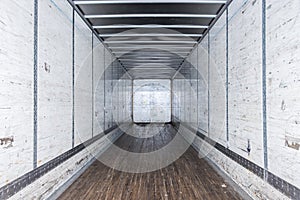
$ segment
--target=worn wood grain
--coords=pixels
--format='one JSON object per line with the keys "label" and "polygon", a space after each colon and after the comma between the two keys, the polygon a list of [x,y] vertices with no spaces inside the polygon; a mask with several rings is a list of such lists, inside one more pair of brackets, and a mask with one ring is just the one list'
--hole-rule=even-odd
{"label": "worn wood grain", "polygon": [[[137,199],[141,200],[146,199],[209,199],[217,200],[232,199],[242,199],[226,181],[219,175],[212,168],[204,159],[199,159],[196,151],[191,148],[184,154],[178,160],[167,167],[150,173],[142,173],[138,174],[121,172],[108,167],[97,160],[69,189],[65,191],[59,199],[61,200],[74,199],[99,199],[103,200],[110,199]],[[150,139],[141,139],[135,140],[130,136],[125,134],[115,143],[125,149],[136,152],[147,152],[155,149],[156,145],[166,145],[176,133],[172,129],[172,125],[165,125],[164,130]],[[151,125],[143,127],[137,127],[140,132],[150,128],[156,129],[154,125]]]}

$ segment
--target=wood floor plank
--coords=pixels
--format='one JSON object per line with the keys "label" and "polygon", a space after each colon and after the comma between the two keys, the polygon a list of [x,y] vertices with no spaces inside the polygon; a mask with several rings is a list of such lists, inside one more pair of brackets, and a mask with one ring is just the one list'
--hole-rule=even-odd
{"label": "wood floor plank", "polygon": [[[173,199],[192,200],[196,199],[199,200],[241,200],[242,198],[205,160],[199,158],[197,152],[190,147],[179,159],[167,167],[153,172],[143,173],[131,173],[121,172],[106,166],[99,161],[95,161],[61,196],[60,200],[78,199],[105,200],[110,200],[114,199],[119,200],[173,200]],[[151,124],[140,126],[136,125],[132,126],[130,135],[125,134],[115,143],[118,147],[131,152],[141,153],[156,151],[169,143],[174,137],[176,133],[170,124],[160,125]],[[142,134],[151,134],[155,136],[146,138],[138,138]],[[226,188],[221,186],[225,184]]]}

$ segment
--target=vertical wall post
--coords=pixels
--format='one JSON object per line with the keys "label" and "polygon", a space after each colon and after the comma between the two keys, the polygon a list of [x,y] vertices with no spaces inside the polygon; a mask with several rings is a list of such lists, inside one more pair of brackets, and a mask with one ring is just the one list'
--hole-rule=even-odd
{"label": "vertical wall post", "polygon": [[[188,122],[186,120],[186,105],[187,107],[186,102],[186,78],[187,77],[183,76],[184,77],[183,82],[183,121],[184,123]],[[186,62],[182,63],[185,64],[185,63]]]}
{"label": "vertical wall post", "polygon": [[132,106],[131,107],[131,113],[133,123],[134,121],[134,81],[132,78],[131,83],[131,102]]}
{"label": "vertical wall post", "polygon": [[267,133],[267,102],[266,91],[267,93],[266,86],[267,88],[266,81],[266,0],[262,0],[262,94],[262,101],[263,117],[263,139],[264,159],[264,179],[267,180],[268,164],[268,152]]}
{"label": "vertical wall post", "polygon": [[91,69],[92,73],[92,137],[94,137],[94,101],[95,103],[94,98],[94,35],[92,31],[92,46],[91,44],[92,48],[91,46],[92,50],[92,71]]}
{"label": "vertical wall post", "polygon": [[198,106],[199,102],[199,62],[198,58],[199,58],[198,56],[199,52],[199,48],[197,45],[196,49],[197,47],[197,58],[196,56],[197,62],[197,92],[196,90],[197,94],[197,101],[196,106],[197,104],[197,110],[196,108],[197,112],[197,121],[196,126],[197,124],[197,130],[196,128],[197,132],[199,128],[199,104]]}
{"label": "vertical wall post", "polygon": [[173,87],[173,79],[170,79],[170,90],[171,96],[170,94],[171,101],[170,105],[171,113],[171,122],[173,122],[173,100],[174,102],[173,98],[174,100]]}
{"label": "vertical wall post", "polygon": [[229,23],[228,8],[226,8],[226,134],[227,148],[229,148],[229,34]]}
{"label": "vertical wall post", "polygon": [[104,121],[103,119],[104,123],[103,122],[104,129],[103,129],[105,132],[106,128],[106,56],[105,51],[106,53],[106,48],[104,48],[104,60],[103,58],[104,66],[104,70],[103,74],[104,80],[103,79],[104,89],[104,94],[103,92],[104,98],[104,105],[103,109]]}
{"label": "vertical wall post", "polygon": [[33,168],[35,169],[37,166],[37,143],[38,115],[38,0],[34,0],[34,57],[33,76],[33,91],[33,118]]}
{"label": "vertical wall post", "polygon": [[114,82],[113,78],[114,80],[114,63],[112,57],[110,57],[110,61],[109,66],[111,68],[110,73],[111,71],[110,76],[110,123],[109,127],[110,129],[113,125],[113,111],[114,107],[113,102],[113,98]]}
{"label": "vertical wall post", "polygon": [[72,16],[72,148],[74,148],[75,144],[75,11],[73,7]]}
{"label": "vertical wall post", "polygon": [[208,78],[207,82],[208,92],[208,128],[207,133],[209,138],[210,134],[210,34],[209,31],[207,35],[208,39]]}
{"label": "vertical wall post", "polygon": [[189,88],[188,86],[189,90],[189,96],[190,100],[189,98],[190,103],[189,101],[190,113],[189,118],[189,122],[191,125],[193,121],[192,118],[192,111],[193,113],[192,104],[192,84],[193,86],[191,71],[192,73],[192,68],[191,61],[188,63],[189,67]]}

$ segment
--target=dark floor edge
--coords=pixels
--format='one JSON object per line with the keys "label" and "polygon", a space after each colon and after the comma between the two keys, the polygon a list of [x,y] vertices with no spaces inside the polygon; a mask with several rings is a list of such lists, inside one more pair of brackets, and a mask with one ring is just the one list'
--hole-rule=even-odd
{"label": "dark floor edge", "polygon": [[118,128],[118,126],[115,126],[111,128],[81,144],[62,154],[48,162],[33,170],[25,174],[0,188],[0,199],[7,199],[19,192],[26,187],[44,175],[63,163],[77,154],[87,147],[89,146],[110,132]]}
{"label": "dark floor edge", "polygon": [[[256,164],[243,157],[213,140],[202,133],[189,126],[185,125],[182,125],[185,127],[190,130],[194,132],[197,132],[197,136],[201,138],[203,140],[213,146],[219,151],[240,165],[253,173],[259,177],[264,180],[264,169]],[[299,200],[300,198],[300,189],[279,177],[275,175],[268,171],[266,171],[267,175],[267,179],[266,182],[279,191],[288,197],[292,199]],[[173,123],[174,127],[175,127],[177,128],[183,124]],[[199,153],[199,149],[198,149],[193,146],[193,148],[195,148]]]}

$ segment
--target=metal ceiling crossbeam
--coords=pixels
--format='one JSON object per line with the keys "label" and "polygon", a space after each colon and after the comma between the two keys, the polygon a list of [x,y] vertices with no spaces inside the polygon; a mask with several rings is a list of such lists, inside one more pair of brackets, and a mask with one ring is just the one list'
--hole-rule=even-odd
{"label": "metal ceiling crossbeam", "polygon": [[156,47],[150,48],[154,50],[150,51],[144,51],[144,50],[149,48],[145,47],[134,47],[128,48],[124,47],[112,47],[114,48],[109,47],[112,52],[115,53],[123,53],[137,55],[137,51],[138,51],[145,54],[143,55],[151,54],[152,56],[154,52],[155,54],[156,52],[157,56],[164,55],[170,55],[178,53],[191,53],[192,48],[188,47],[184,47],[178,48],[174,47],[168,48],[159,48],[155,49],[155,48]]}
{"label": "metal ceiling crossbeam", "polygon": [[[180,56],[182,58],[186,58],[186,57],[189,52],[185,53],[181,54],[183,53],[177,53],[176,55]],[[118,52],[116,56],[119,58],[123,58],[125,54],[120,53],[119,55]],[[137,56],[139,56],[138,54]],[[154,53],[154,52],[153,51],[153,53]]]}
{"label": "metal ceiling crossbeam", "polygon": [[[171,63],[138,63],[132,64],[126,63],[123,65],[130,67],[134,67],[138,66],[143,67],[160,67],[158,66],[170,67],[174,68],[174,66],[175,65]],[[175,64],[176,66],[178,66],[178,64]]]}
{"label": "metal ceiling crossbeam", "polygon": [[[138,67],[141,69],[143,68],[147,68],[158,69],[158,70],[162,67],[168,68],[169,70],[176,71],[177,67],[175,67],[174,66],[174,65],[134,65],[135,66],[127,65],[128,66],[124,65],[127,70],[133,70]],[[175,66],[178,66],[179,65],[175,65]]]}
{"label": "metal ceiling crossbeam", "polygon": [[129,59],[127,60],[131,59],[135,60],[136,59],[151,59],[149,58],[154,59],[167,59],[165,60],[174,59],[183,59],[183,58],[176,56],[151,56],[153,55],[145,56],[146,55],[142,56],[130,55],[129,56],[125,56],[120,58],[120,60]]}
{"label": "metal ceiling crossbeam", "polygon": [[158,71],[161,67],[168,68],[171,70],[176,71],[178,66],[178,64],[171,64],[157,65],[153,64],[151,65],[135,64],[124,64],[125,68],[128,69],[135,69],[136,67],[140,67],[140,69],[145,68],[149,67],[147,68],[158,69]]}
{"label": "metal ceiling crossbeam", "polygon": [[161,69],[170,70],[174,71],[176,69],[169,67],[158,67],[160,68],[156,67],[125,67],[128,69],[132,70],[132,69],[136,70],[137,69],[138,70],[151,69],[151,70],[156,69]]}
{"label": "metal ceiling crossbeam", "polygon": [[184,58],[178,59],[179,58],[175,59],[171,59],[173,58],[167,59],[163,59],[157,58],[159,59],[154,59],[150,60],[149,58],[145,59],[136,58],[136,59],[121,58],[119,59],[125,62],[128,61],[138,61],[136,62],[142,61],[146,62],[150,61],[148,62],[159,61],[182,61],[183,59]]}
{"label": "metal ceiling crossbeam", "polygon": [[172,3],[193,4],[224,4],[228,1],[224,0],[103,0],[85,1],[75,0],[77,1],[73,1],[75,5],[86,5],[113,4],[152,4],[156,3],[163,4],[169,3],[174,4]]}
{"label": "metal ceiling crossbeam", "polygon": [[166,65],[164,64],[171,65],[169,64],[175,65],[176,64],[177,65],[181,63],[183,61],[177,62],[179,61],[175,62],[121,62],[126,65],[127,64],[133,65],[144,64],[161,64]]}
{"label": "metal ceiling crossbeam", "polygon": [[120,54],[124,56],[122,57],[129,55],[134,55],[138,56],[141,55],[145,55],[150,54],[154,56],[167,55],[174,54],[172,55],[176,54],[175,55],[185,56],[185,55],[190,53],[190,51],[188,50],[184,50],[184,49],[181,51],[177,49],[170,49],[170,52],[166,53],[163,51],[151,51],[143,52],[142,50],[140,54],[139,54],[129,51],[124,51],[112,50],[114,54]]}
{"label": "metal ceiling crossbeam", "polygon": [[159,62],[157,61],[162,62],[176,62],[184,60],[182,59],[184,58],[177,59],[179,58],[175,59],[148,59],[150,58],[144,59],[135,59],[121,58],[120,60],[124,61],[125,62]]}
{"label": "metal ceiling crossbeam", "polygon": [[[192,50],[192,47],[181,46],[177,46],[165,45],[164,46],[160,45],[151,45],[153,46],[147,45],[142,45],[138,46],[121,46],[123,47],[117,46],[109,46],[110,49],[125,49],[140,50],[149,49],[162,50],[179,49],[188,49]],[[172,53],[171,51],[170,53]]]}
{"label": "metal ceiling crossbeam", "polygon": [[147,57],[145,56],[138,56],[134,55],[136,56],[125,56],[120,58],[120,60],[182,60],[183,58],[176,56],[152,56],[152,55]]}
{"label": "metal ceiling crossbeam", "polygon": [[[196,45],[203,37],[211,26],[213,21],[217,20],[220,14],[220,10],[228,4],[228,0],[73,0],[72,3],[80,9],[82,18],[92,26],[100,40],[104,43],[119,60],[126,69],[133,69],[133,77],[150,77],[169,78],[175,74],[169,70],[178,70],[180,66]],[[173,29],[182,31],[187,34],[167,32],[156,31],[160,29]],[[114,33],[131,29],[146,29],[141,32]],[[144,4],[151,4],[149,12],[144,14]],[[165,7],[161,7],[162,4],[171,4],[170,8],[166,14]],[[183,21],[182,24],[173,24],[178,20]],[[170,37],[169,41],[165,41],[162,37]],[[135,22],[129,22],[125,23],[124,19],[130,20]],[[186,37],[192,38],[191,40],[183,39]],[[129,9],[122,9],[125,5]],[[105,38],[111,40],[105,42]],[[99,21],[95,19],[104,19]],[[112,40],[108,38],[117,38]],[[189,4],[188,6],[182,4]]]}
{"label": "metal ceiling crossbeam", "polygon": [[133,29],[144,28],[155,29],[159,28],[174,29],[206,29],[210,27],[206,25],[94,25],[93,28],[96,29]]}
{"label": "metal ceiling crossbeam", "polygon": [[150,41],[152,40],[147,41],[131,40],[120,41],[114,40],[116,41],[104,41],[104,43],[109,44],[156,44],[154,43],[161,44],[197,44],[197,41],[191,41],[185,40],[187,41],[181,40],[174,41],[168,40],[170,41],[166,40],[159,40],[153,41],[155,40]]}
{"label": "metal ceiling crossbeam", "polygon": [[[186,58],[184,57],[180,57],[183,59],[182,60]],[[122,59],[122,56],[121,57]],[[120,58],[120,57],[119,56],[119,58]]]}
{"label": "metal ceiling crossbeam", "polygon": [[150,58],[146,59],[126,59],[122,58],[121,60],[125,62],[178,62],[184,60],[182,59],[167,59],[169,60],[165,59],[148,59]]}
{"label": "metal ceiling crossbeam", "polygon": [[204,35],[202,34],[179,34],[181,33],[177,34],[150,34],[152,33],[148,34],[134,34],[119,33],[115,34],[99,34],[99,36],[105,38],[110,37],[114,37],[112,38],[117,37],[201,37]]}
{"label": "metal ceiling crossbeam", "polygon": [[108,14],[90,15],[84,15],[85,18],[90,19],[101,19],[110,18],[108,19],[115,18],[214,18],[218,15],[206,14],[157,14],[153,13],[155,14]]}
{"label": "metal ceiling crossbeam", "polygon": [[164,63],[172,63],[177,62],[181,62],[184,60],[151,60],[153,61],[149,60],[122,60],[122,62],[126,63],[131,62],[129,63],[135,62],[139,63],[142,62],[155,63],[159,62]]}
{"label": "metal ceiling crossbeam", "polygon": [[112,50],[114,54],[118,57],[122,57],[123,58],[130,55],[131,56],[143,56],[149,54],[151,54],[153,56],[158,56],[156,57],[170,55],[174,55],[182,57],[186,57],[190,52],[188,48],[188,50],[182,49],[184,50],[173,49],[169,49],[170,52],[162,51],[142,51],[142,50],[138,53],[134,51],[125,51],[119,50],[121,51],[116,50]]}
{"label": "metal ceiling crossbeam", "polygon": [[[173,63],[162,63],[158,62],[156,63],[132,63],[132,65],[138,65],[145,66],[149,65],[162,66],[169,65],[173,65]],[[128,62],[127,64],[129,64]]]}

